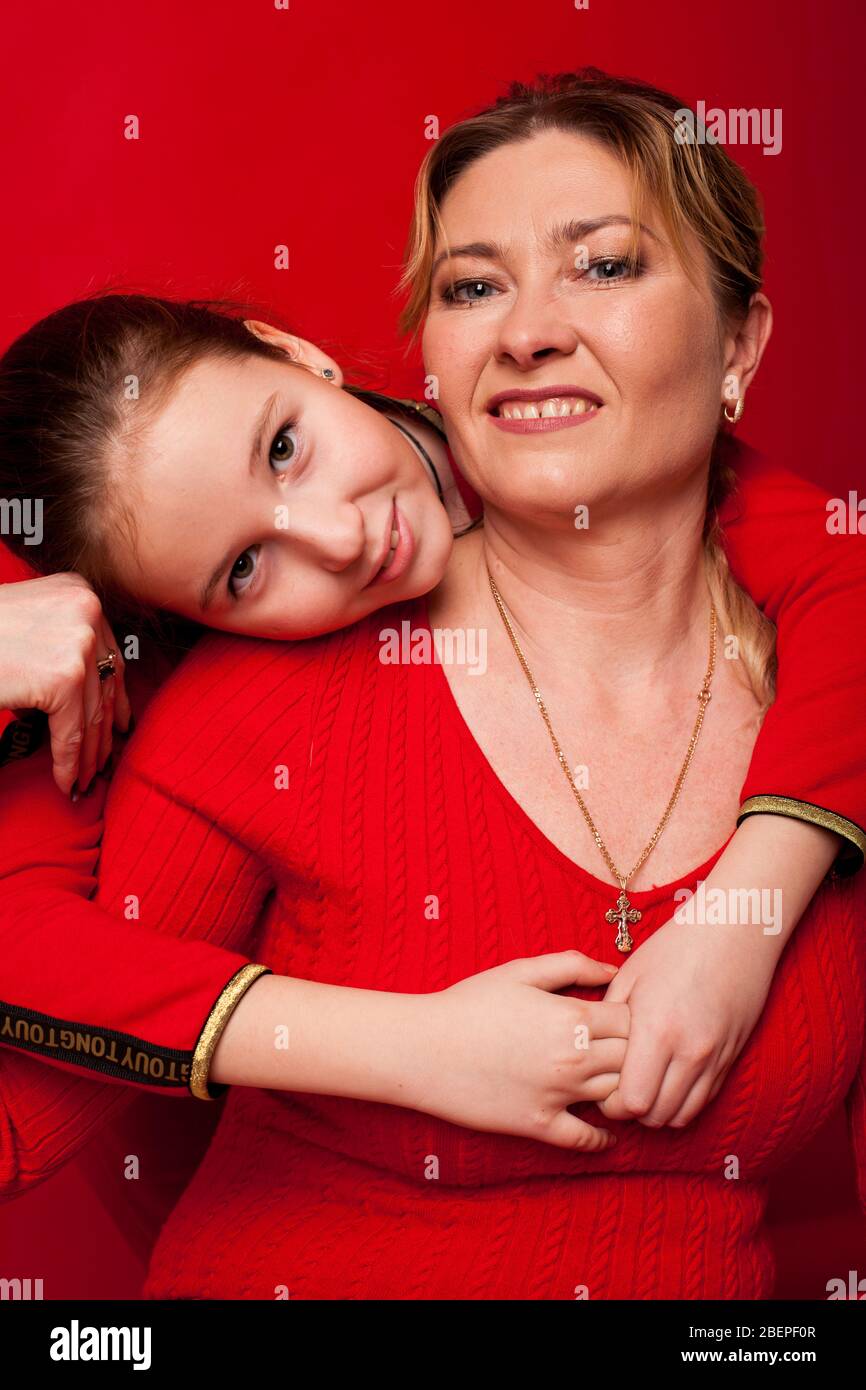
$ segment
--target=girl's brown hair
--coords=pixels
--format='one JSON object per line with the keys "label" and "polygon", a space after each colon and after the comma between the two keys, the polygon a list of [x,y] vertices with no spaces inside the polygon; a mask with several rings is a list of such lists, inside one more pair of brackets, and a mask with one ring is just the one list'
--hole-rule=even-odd
{"label": "girl's brown hair", "polygon": [[[274,315],[255,305],[209,300],[175,301],[141,293],[105,292],[57,309],[17,338],[0,359],[0,499],[41,499],[43,538],[37,546],[14,534],[3,537],[8,547],[40,574],[77,570],[96,591],[111,622],[129,621],[165,642],[188,644],[200,630],[196,625],[156,614],[131,597],[115,564],[113,539],[120,533],[135,546],[135,453],[150,425],[187,369],[208,356],[235,361],[255,355],[292,365],[284,350],[255,336],[243,323],[245,316],[279,324]],[[402,403],[350,384],[344,388],[377,409],[401,409]]]}
{"label": "girl's brown hair", "polygon": [[[437,246],[447,247],[440,209],[449,190],[474,162],[497,148],[530,139],[549,129],[591,137],[619,157],[632,177],[631,256],[636,261],[642,208],[650,200],[658,210],[672,247],[688,275],[697,283],[702,273],[689,249],[686,233],[690,228],[706,253],[719,323],[746,316],[752,295],[761,287],[763,220],[758,191],[721,145],[681,137],[689,131],[688,105],[671,94],[640,81],[612,76],[591,66],[577,72],[539,76],[534,84],[513,83],[493,105],[451,127],[430,147],[416,179],[413,215],[399,290],[408,295],[399,325],[412,341],[417,338],[429,303],[432,264]],[[737,637],[742,669],[763,709],[774,699],[775,631],[730,575],[717,520],[717,509],[735,483],[735,476],[713,449],[705,529],[705,555],[709,587],[724,629]],[[699,136],[697,120],[691,115],[691,131]]]}

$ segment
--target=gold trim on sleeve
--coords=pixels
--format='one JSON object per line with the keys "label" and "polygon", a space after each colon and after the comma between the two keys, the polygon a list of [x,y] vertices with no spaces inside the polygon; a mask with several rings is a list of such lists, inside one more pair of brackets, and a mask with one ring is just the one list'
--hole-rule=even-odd
{"label": "gold trim on sleeve", "polygon": [[748,798],[741,806],[737,821],[738,826],[745,817],[755,814],[773,814],[782,815],[812,823],[837,834],[844,842],[834,866],[835,872],[847,875],[857,872],[863,865],[866,854],[866,832],[850,820],[826,809],[798,799],[775,795],[759,795]]}
{"label": "gold trim on sleeve", "polygon": [[202,1100],[213,1100],[227,1089],[223,1086],[210,1086],[208,1076],[213,1054],[224,1029],[235,1008],[252,983],[266,973],[271,973],[269,967],[252,962],[243,967],[229,980],[217,999],[203,1027],[194,1051],[190,1074],[189,1088],[193,1096]]}

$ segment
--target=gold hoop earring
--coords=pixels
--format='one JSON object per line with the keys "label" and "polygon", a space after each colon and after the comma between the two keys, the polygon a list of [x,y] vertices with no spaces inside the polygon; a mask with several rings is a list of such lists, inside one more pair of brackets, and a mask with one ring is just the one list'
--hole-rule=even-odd
{"label": "gold hoop earring", "polygon": [[737,424],[741,418],[744,410],[744,397],[741,395],[737,397],[734,414],[729,416],[727,404],[725,405],[723,411],[725,419],[732,424]]}

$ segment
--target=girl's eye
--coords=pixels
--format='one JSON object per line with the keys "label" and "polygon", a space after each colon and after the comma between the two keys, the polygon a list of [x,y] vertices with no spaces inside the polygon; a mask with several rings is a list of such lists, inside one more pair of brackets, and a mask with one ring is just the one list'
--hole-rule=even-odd
{"label": "girl's eye", "polygon": [[[487,281],[477,280],[465,280],[452,284],[448,284],[441,290],[441,298],[447,303],[459,303],[468,304],[481,302],[482,298],[491,297],[483,294],[484,290],[493,290],[492,286]],[[478,298],[462,298],[460,292],[464,289],[482,292]]]}
{"label": "girl's eye", "polygon": [[282,426],[272,442],[269,454],[269,461],[278,473],[283,471],[286,465],[292,461],[297,452],[297,441],[291,437],[296,433],[296,426],[289,422]]}
{"label": "girl's eye", "polygon": [[248,588],[256,573],[258,546],[253,546],[244,551],[235,562],[229,574],[228,583],[228,589],[231,596],[236,598]]}

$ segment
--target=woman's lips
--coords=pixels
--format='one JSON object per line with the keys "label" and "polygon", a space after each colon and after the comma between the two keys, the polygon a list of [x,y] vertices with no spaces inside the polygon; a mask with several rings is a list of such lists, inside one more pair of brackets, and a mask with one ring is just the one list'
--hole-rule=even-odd
{"label": "woman's lips", "polygon": [[[587,402],[583,413],[572,413],[565,415],[550,415],[537,418],[508,419],[488,412],[488,419],[503,431],[514,433],[527,433],[546,432],[583,424],[595,418],[603,407]],[[520,408],[526,410],[528,402],[514,402]]]}
{"label": "woman's lips", "polygon": [[397,532],[397,541],[389,560],[377,573],[366,587],[371,587],[392,582],[400,577],[407,569],[413,557],[415,549],[415,540],[410,524],[394,501],[393,530]]}

